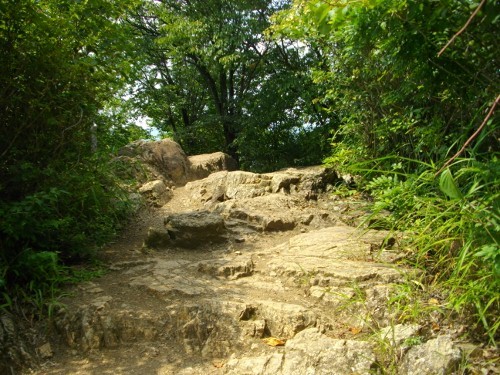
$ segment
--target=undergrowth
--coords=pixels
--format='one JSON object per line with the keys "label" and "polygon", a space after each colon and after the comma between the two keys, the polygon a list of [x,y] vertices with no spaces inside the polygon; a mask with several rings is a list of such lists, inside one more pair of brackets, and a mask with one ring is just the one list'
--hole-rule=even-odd
{"label": "undergrowth", "polygon": [[[348,171],[365,175],[365,188],[374,198],[373,212],[368,222],[383,222],[387,229],[403,231],[407,234],[402,246],[410,252],[406,262],[423,271],[422,288],[437,290],[445,301],[446,309],[452,312],[450,318],[465,321],[473,328],[472,332],[481,333],[486,340],[495,345],[498,340],[498,329],[500,325],[500,214],[500,167],[496,153],[459,159],[438,175],[436,165],[414,160],[394,157],[389,157],[350,167]],[[401,315],[411,320],[424,310],[414,306],[410,308],[411,298],[406,301],[392,301],[400,306]],[[380,165],[392,165],[390,169],[373,167],[374,163]],[[412,289],[420,289],[418,285],[413,285]]]}
{"label": "undergrowth", "polygon": [[[50,316],[59,304],[63,286],[99,275],[102,271],[95,265],[95,256],[99,248],[113,237],[117,230],[133,210],[133,206],[129,203],[126,191],[120,187],[120,183],[108,165],[100,160],[92,159],[62,168],[58,166],[43,170],[43,177],[33,191],[16,200],[0,199],[0,309],[15,311],[32,320],[42,316]],[[34,177],[28,174],[24,178],[32,183]]]}

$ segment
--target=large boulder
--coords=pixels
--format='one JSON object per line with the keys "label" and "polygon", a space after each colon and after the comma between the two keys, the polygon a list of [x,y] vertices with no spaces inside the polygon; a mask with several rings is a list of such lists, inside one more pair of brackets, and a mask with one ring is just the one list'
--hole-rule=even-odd
{"label": "large boulder", "polygon": [[186,183],[189,169],[189,164],[187,156],[177,143],[169,139],[165,139],[158,141],[144,141],[142,140],[136,141],[122,148],[118,153],[121,160],[133,164],[138,161],[147,166],[147,171],[140,171],[147,176],[133,176],[141,180],[154,180],[163,179],[177,185],[181,185]]}
{"label": "large boulder", "polygon": [[117,158],[114,159],[115,168],[123,178],[128,178],[137,180],[142,183],[157,180],[163,180],[167,185],[184,185],[186,182],[204,178],[217,171],[229,170],[231,171],[237,169],[237,162],[228,155],[221,152],[191,156],[187,157],[180,145],[169,139],[164,139],[159,141],[148,141],[140,140],[133,142],[119,150]]}
{"label": "large boulder", "polygon": [[207,177],[212,173],[225,170],[230,171],[236,170],[238,166],[236,161],[230,156],[222,152],[216,152],[216,153],[196,155],[188,157],[189,163],[189,175],[188,177],[190,181],[202,179]]}

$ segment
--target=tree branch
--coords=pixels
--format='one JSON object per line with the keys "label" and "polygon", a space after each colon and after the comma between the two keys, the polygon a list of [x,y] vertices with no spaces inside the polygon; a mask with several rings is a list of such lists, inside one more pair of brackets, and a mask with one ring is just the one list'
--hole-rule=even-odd
{"label": "tree branch", "polygon": [[459,156],[461,155],[466,148],[480,133],[493,113],[497,105],[500,101],[500,95],[498,95],[496,99],[488,112],[488,113],[479,127],[469,138],[464,144],[460,150],[444,164],[441,168],[435,175],[436,176],[437,176],[449,165]]}
{"label": "tree branch", "polygon": [[439,58],[443,52],[447,49],[450,44],[454,42],[454,41],[461,33],[465,31],[465,30],[469,25],[473,18],[474,18],[481,8],[486,2],[486,0],[482,0],[481,2],[471,15],[465,24],[446,44],[439,52],[437,55]]}
{"label": "tree branch", "polygon": [[216,109],[219,115],[222,116],[224,115],[224,110],[221,95],[223,94],[218,91],[216,82],[205,65],[202,63],[200,58],[194,54],[189,53],[187,56],[191,61],[191,64],[195,67],[206,82],[211,93],[213,98]]}

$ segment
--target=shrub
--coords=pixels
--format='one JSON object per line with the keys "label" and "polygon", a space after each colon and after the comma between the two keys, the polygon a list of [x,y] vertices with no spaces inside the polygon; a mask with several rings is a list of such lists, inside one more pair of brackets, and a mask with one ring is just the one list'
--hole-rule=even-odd
{"label": "shrub", "polygon": [[447,296],[450,307],[457,313],[465,317],[473,313],[478,324],[488,336],[491,342],[495,342],[500,322],[500,295],[500,250],[499,246],[500,234],[500,171],[497,155],[483,155],[456,161],[437,178],[435,168],[431,165],[420,163],[420,170],[417,174],[402,171],[404,160],[394,164],[395,168],[369,180],[364,187],[374,196],[374,218],[383,211],[390,211],[389,220],[393,229],[406,231],[409,235],[406,246],[412,250],[410,262],[426,272],[428,283],[435,283]]}

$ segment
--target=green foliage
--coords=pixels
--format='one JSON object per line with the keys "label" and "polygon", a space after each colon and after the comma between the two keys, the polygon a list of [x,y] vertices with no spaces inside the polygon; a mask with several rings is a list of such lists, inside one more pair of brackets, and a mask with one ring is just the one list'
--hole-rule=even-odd
{"label": "green foliage", "polygon": [[[23,176],[25,166],[41,172],[56,159],[78,159],[90,153],[90,131],[103,104],[124,81],[118,80],[129,62],[119,51],[128,48],[120,18],[119,2],[98,1],[84,2],[22,1],[3,3],[0,9],[0,88],[0,116],[3,122],[0,131],[0,175],[2,183],[2,194],[17,198],[36,190]],[[95,17],[86,17],[92,13]]]}
{"label": "green foliage", "polygon": [[439,184],[440,190],[450,198],[453,199],[462,199],[463,196],[456,183],[454,179],[450,170],[449,169],[445,169],[440,176]]}
{"label": "green foliage", "polygon": [[101,244],[127,211],[127,204],[122,191],[117,187],[117,183],[113,180],[111,172],[102,163],[93,162],[73,165],[74,170],[64,171],[45,171],[53,174],[44,176],[48,179],[55,179],[49,185],[56,185],[59,187],[48,187],[15,202],[1,203],[0,208],[4,219],[0,224],[0,231],[5,235],[3,245],[8,249],[24,248],[25,247],[51,251],[55,249],[64,253],[68,257],[72,257],[82,253],[87,245],[92,243]]}
{"label": "green foliage", "polygon": [[[334,158],[352,157],[359,161],[371,157],[379,158],[391,154],[423,161],[441,160],[444,155],[463,144],[472,127],[477,125],[480,115],[498,93],[498,56],[495,52],[496,45],[498,4],[489,0],[471,25],[439,58],[438,52],[455,31],[461,28],[472,12],[468,3],[452,0],[438,2],[432,1],[418,1],[375,0],[327,2],[313,0],[295,2],[292,9],[276,16],[275,34],[296,38],[321,52],[323,60],[312,72],[312,76],[324,96],[317,98],[334,112],[342,124],[335,136]],[[482,143],[483,151],[489,147],[499,148],[494,136]]]}
{"label": "green foliage", "polygon": [[126,83],[131,61],[133,41],[124,21],[124,12],[134,6],[134,2],[117,0],[109,1],[96,0],[84,1],[21,0],[2,2],[0,6],[0,116],[2,123],[0,130],[0,291],[2,307],[18,306],[23,299],[31,301],[40,313],[45,307],[45,299],[52,300],[56,298],[58,287],[69,278],[68,264],[90,257],[94,252],[115,230],[130,208],[107,164],[109,157],[92,153],[91,140],[95,124],[102,146],[112,127],[102,110],[110,106],[111,99]]}
{"label": "green foliage", "polygon": [[98,142],[97,147],[98,152],[102,154],[104,153],[115,154],[123,147],[137,140],[146,140],[154,138],[149,130],[137,125],[141,119],[137,109],[133,107],[131,100],[124,100],[121,96],[126,96],[126,90],[119,93],[114,97],[105,103],[105,108],[97,115],[95,123],[99,124],[96,128],[95,134]]}
{"label": "green foliage", "polygon": [[259,1],[210,0],[185,2],[181,6],[178,1],[146,2],[139,13],[130,20],[142,37],[143,67],[137,74],[140,83],[134,91],[135,102],[153,121],[153,125],[172,134],[188,154],[193,154],[223,150],[239,160],[243,168],[264,171],[292,165],[318,164],[325,155],[328,147],[326,140],[332,124],[314,100],[316,91],[307,72],[309,64],[315,60],[315,55],[285,40],[273,40],[265,34],[270,15],[283,8],[287,2]]}
{"label": "green foliage", "polygon": [[364,174],[365,187],[374,197],[374,210],[391,228],[410,232],[408,247],[414,249],[412,261],[446,292],[451,306],[457,311],[466,315],[472,311],[491,341],[495,341],[499,324],[499,295],[498,258],[499,223],[498,120],[494,113],[480,134],[456,162],[436,177],[436,165],[441,165],[461,147],[479,125],[499,91],[497,42],[499,5],[497,1],[487,0],[471,22],[445,50],[441,50],[454,34],[463,27],[479,3],[454,0],[438,1],[427,0],[421,1],[375,0],[349,1],[296,0],[291,8],[275,15],[271,33],[277,37],[299,40],[322,57],[310,74],[317,87],[317,101],[341,124],[332,139],[332,155],[325,161],[341,170]]}
{"label": "green foliage", "polygon": [[[500,176],[497,159],[494,155],[490,160],[481,163],[476,159],[460,159],[441,175],[438,182],[434,175],[435,169],[429,166],[423,167],[420,174],[410,173],[392,176],[390,171],[371,180],[366,186],[376,199],[374,204],[375,216],[380,212],[387,210],[391,213],[389,218],[393,230],[403,230],[412,234],[405,245],[415,250],[411,258],[414,265],[426,271],[430,279],[437,283],[446,291],[451,306],[459,313],[466,313],[475,308],[479,321],[483,326],[491,341],[495,341],[499,324],[500,298],[498,293],[500,289],[499,266],[500,253],[498,244],[500,237],[499,212]],[[452,169],[457,179],[452,178]]]}
{"label": "green foliage", "polygon": [[132,207],[128,202],[124,191],[120,189],[111,172],[105,164],[97,161],[71,165],[73,169],[46,176],[47,187],[18,201],[10,202],[0,202],[0,213],[3,218],[0,222],[0,246],[2,250],[0,256],[0,291],[4,294],[5,304],[9,305],[8,298],[21,293],[27,301],[37,301],[37,310],[42,312],[46,302],[52,305],[56,302],[59,287],[64,283],[70,281],[72,271],[65,266],[92,259],[97,249],[114,235],[117,229],[132,211]]}

